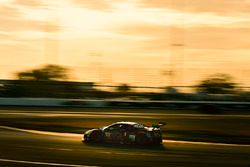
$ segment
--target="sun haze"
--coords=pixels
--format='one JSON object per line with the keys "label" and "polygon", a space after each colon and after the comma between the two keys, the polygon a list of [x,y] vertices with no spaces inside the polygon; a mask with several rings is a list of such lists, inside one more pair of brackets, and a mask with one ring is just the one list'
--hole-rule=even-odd
{"label": "sun haze", "polygon": [[[249,86],[249,80],[245,76],[250,74],[250,48],[250,15],[249,11],[250,5],[250,0],[139,0],[59,0],[55,1],[35,0],[0,0],[0,49],[1,55],[0,70],[0,79],[12,79],[15,72],[34,68],[46,64],[58,64],[72,69],[71,80],[84,81],[91,81],[109,84],[122,83],[127,82],[134,85],[140,85],[161,86],[169,84],[182,85],[191,85],[210,74],[219,73],[227,73],[236,78],[237,82]],[[171,84],[169,77],[172,77]],[[171,70],[173,75],[169,75]]]}

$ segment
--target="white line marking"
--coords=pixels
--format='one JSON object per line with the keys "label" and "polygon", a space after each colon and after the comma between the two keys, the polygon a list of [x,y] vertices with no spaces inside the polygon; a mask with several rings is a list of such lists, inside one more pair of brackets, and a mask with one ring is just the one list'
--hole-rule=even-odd
{"label": "white line marking", "polygon": [[52,132],[46,131],[31,130],[25,129],[17,128],[6,126],[0,126],[0,128],[12,130],[26,132],[36,134],[47,135],[56,136],[71,137],[82,137],[82,135],[81,134],[67,133]]}
{"label": "white line marking", "polygon": [[1,162],[5,162],[18,163],[28,164],[39,165],[45,165],[54,166],[69,167],[96,167],[98,166],[93,166],[81,165],[69,164],[53,163],[44,162],[28,161],[19,160],[5,159],[0,159]]}
{"label": "white line marking", "polygon": [[220,143],[204,142],[198,142],[190,141],[186,141],[170,140],[163,140],[163,143],[171,143],[184,144],[188,144],[201,145],[220,146],[226,146],[241,147],[250,147],[250,145],[242,144],[234,144]]}

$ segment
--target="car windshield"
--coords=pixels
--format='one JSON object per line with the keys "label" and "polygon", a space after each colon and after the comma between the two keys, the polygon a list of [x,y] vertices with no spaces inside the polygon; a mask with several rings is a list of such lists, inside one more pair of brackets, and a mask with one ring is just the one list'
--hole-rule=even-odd
{"label": "car windshield", "polygon": [[141,124],[134,124],[133,127],[138,128],[144,128],[145,126]]}
{"label": "car windshield", "polygon": [[109,126],[105,126],[100,128],[99,129],[103,130],[107,128]]}

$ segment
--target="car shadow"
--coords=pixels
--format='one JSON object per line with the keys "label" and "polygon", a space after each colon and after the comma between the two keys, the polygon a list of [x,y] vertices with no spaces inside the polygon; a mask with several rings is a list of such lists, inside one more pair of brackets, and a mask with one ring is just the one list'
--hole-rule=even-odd
{"label": "car shadow", "polygon": [[127,144],[121,144],[105,143],[84,143],[83,141],[83,145],[84,144],[91,147],[103,147],[110,148],[127,149],[132,149],[130,150],[134,149],[149,150],[166,150],[165,146],[163,144],[159,145],[143,145]]}

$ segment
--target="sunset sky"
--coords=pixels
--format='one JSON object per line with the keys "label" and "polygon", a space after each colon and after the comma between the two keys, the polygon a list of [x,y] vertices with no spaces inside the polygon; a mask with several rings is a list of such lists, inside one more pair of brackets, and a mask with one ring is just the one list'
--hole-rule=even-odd
{"label": "sunset sky", "polygon": [[[166,84],[185,85],[191,85],[211,74],[218,73],[228,73],[234,77],[235,81],[250,86],[250,64],[250,0],[0,0],[0,78],[5,79],[13,78],[15,72],[36,68],[46,64],[59,64],[72,69],[70,80],[83,81],[92,81],[109,84],[124,83],[139,85],[161,86]],[[170,70],[174,71],[171,80],[169,75]]]}

